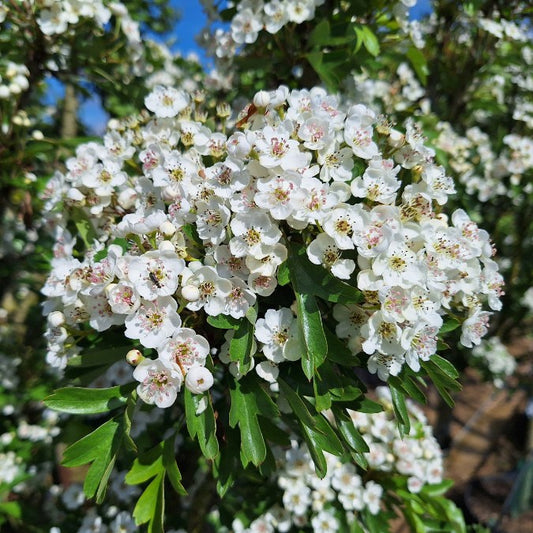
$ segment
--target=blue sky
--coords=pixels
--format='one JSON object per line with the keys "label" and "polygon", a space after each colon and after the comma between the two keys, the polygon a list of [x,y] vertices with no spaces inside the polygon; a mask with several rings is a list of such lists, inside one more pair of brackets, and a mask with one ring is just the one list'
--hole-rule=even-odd
{"label": "blue sky", "polygon": [[[199,31],[203,28],[206,22],[206,18],[199,1],[189,0],[171,0],[171,5],[180,11],[181,17],[175,28],[174,34],[170,36],[173,42],[172,47],[173,51],[180,51],[183,56],[187,56],[189,53],[194,52],[199,56],[203,64],[207,64],[207,59],[203,51],[195,42],[195,37]],[[107,117],[103,111],[96,97],[87,101],[83,104],[80,110],[80,114],[81,120],[97,134],[101,133],[105,128]],[[417,4],[411,11],[411,17],[416,19],[431,12],[430,0],[418,0]],[[56,95],[60,88],[54,88],[53,90]]]}

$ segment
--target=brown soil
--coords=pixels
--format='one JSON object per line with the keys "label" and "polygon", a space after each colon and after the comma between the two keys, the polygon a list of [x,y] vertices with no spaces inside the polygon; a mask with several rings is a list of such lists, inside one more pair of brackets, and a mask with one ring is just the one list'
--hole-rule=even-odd
{"label": "brown soil", "polygon": [[[533,508],[514,517],[509,516],[508,508],[504,506],[515,484],[517,473],[527,456],[527,451],[533,449],[533,432],[528,433],[529,421],[524,414],[528,395],[521,385],[531,381],[533,374],[533,339],[522,338],[507,347],[520,363],[518,374],[505,390],[500,390],[489,384],[483,383],[474,371],[468,370],[462,378],[463,389],[455,398],[456,404],[451,414],[450,435],[451,440],[446,459],[446,476],[456,482],[450,496],[464,509],[466,518],[472,523],[481,523],[495,533],[533,533]],[[428,416],[435,424],[437,417],[437,400],[433,399],[428,410]]]}

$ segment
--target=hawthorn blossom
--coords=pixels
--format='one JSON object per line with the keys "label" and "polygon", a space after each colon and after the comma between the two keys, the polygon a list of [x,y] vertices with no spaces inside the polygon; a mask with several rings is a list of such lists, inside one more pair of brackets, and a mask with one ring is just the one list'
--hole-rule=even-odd
{"label": "hawthorn blossom", "polygon": [[189,103],[189,96],[183,91],[170,87],[156,86],[150,94],[145,99],[145,104],[148,109],[156,114],[156,116],[163,118],[174,117],[180,112],[186,108]]}
{"label": "hawthorn blossom", "polygon": [[341,259],[341,251],[336,245],[334,240],[328,235],[323,233],[318,235],[316,239],[307,247],[307,254],[311,262],[315,264],[324,266],[326,269],[330,270],[333,275],[341,279],[349,279],[355,268],[355,262],[350,259]]}
{"label": "hawthorn blossom", "polygon": [[125,322],[126,328],[124,334],[126,337],[139,340],[146,348],[157,348],[166,338],[171,337],[176,328],[181,327],[181,319],[177,312],[177,305],[176,300],[169,296],[158,297],[153,301],[142,300],[140,305],[134,314],[127,315]]}
{"label": "hawthorn blossom", "polygon": [[262,343],[262,350],[266,358],[275,363],[279,363],[285,360],[293,361],[302,357],[301,349],[297,323],[290,309],[286,308],[282,308],[277,311],[270,309],[266,312],[265,317],[257,320],[254,334],[257,340]]}
{"label": "hawthorn blossom", "polygon": [[226,304],[226,300],[232,289],[232,285],[230,281],[219,276],[214,268],[209,266],[204,266],[199,262],[193,262],[182,272],[182,286],[193,286],[197,288],[199,292],[199,297],[196,301],[191,301],[187,304],[187,308],[191,310],[196,311],[202,308],[207,314],[215,316],[224,312]]}
{"label": "hawthorn blossom", "polygon": [[158,297],[171,295],[177,290],[179,277],[178,277],[185,267],[185,262],[171,249],[166,246],[161,246],[159,250],[147,252],[140,256],[132,258],[128,264],[128,275],[129,279],[141,297],[150,300],[154,300]]}
{"label": "hawthorn blossom", "polygon": [[202,336],[197,334],[194,329],[178,327],[173,333],[170,338],[165,338],[157,348],[159,358],[169,366],[174,365],[178,367],[183,376],[186,376],[189,369],[195,366],[203,366],[209,353],[210,348],[207,340]]}
{"label": "hawthorn blossom", "polygon": [[145,403],[154,404],[159,407],[164,408],[168,407],[174,403],[183,381],[183,377],[179,371],[167,366],[159,359],[144,359],[135,369],[133,373],[133,378],[140,382],[136,389],[139,396]]}

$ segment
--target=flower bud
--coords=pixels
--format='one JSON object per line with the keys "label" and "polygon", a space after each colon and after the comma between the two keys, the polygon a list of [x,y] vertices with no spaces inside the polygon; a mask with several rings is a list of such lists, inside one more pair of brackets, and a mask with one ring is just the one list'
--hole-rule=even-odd
{"label": "flower bud", "polygon": [[141,352],[137,349],[131,349],[126,355],[126,360],[130,365],[134,366],[138,366],[141,361],[145,359]]}
{"label": "flower bud", "polygon": [[159,226],[159,229],[163,235],[169,237],[175,234],[176,232],[176,227],[168,220],[164,222]]}
{"label": "flower bud", "polygon": [[196,286],[192,285],[187,285],[183,287],[182,286],[181,293],[183,298],[191,302],[196,301],[200,298],[200,292],[198,288]]}
{"label": "flower bud", "polygon": [[200,367],[192,367],[188,372],[185,379],[185,384],[186,388],[190,390],[194,394],[199,394],[207,390],[212,386],[214,381],[213,377],[211,373],[207,368],[199,366]]}
{"label": "flower bud", "polygon": [[120,193],[117,200],[118,204],[124,209],[128,209],[134,206],[135,202],[137,198],[137,193],[134,189],[130,188],[122,190]]}
{"label": "flower bud", "polygon": [[164,252],[175,252],[175,248],[173,243],[167,240],[165,240],[160,242],[159,247],[159,251]]}
{"label": "flower bud", "polygon": [[64,314],[60,311],[54,311],[49,314],[47,318],[48,324],[52,327],[58,327],[64,324],[65,322],[65,318]]}
{"label": "flower bud", "polygon": [[254,105],[258,108],[264,108],[270,104],[270,96],[269,92],[262,90],[255,94],[253,101]]}

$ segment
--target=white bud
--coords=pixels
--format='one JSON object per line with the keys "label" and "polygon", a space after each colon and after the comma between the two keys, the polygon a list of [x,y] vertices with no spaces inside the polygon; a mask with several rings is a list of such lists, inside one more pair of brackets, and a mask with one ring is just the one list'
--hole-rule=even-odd
{"label": "white bud", "polygon": [[40,141],[44,139],[44,135],[42,131],[38,130],[34,130],[31,134],[32,138],[37,141]]}
{"label": "white bud", "polygon": [[65,318],[64,314],[60,311],[54,311],[49,314],[47,318],[48,324],[52,327],[58,327],[64,324],[65,322]]}
{"label": "white bud", "polygon": [[115,130],[119,128],[120,124],[120,121],[114,118],[110,119],[107,125],[107,128],[111,130]]}
{"label": "white bud", "polygon": [[270,96],[269,92],[262,90],[255,94],[253,101],[254,105],[258,108],[263,108],[269,105],[270,101]]}
{"label": "white bud", "polygon": [[126,355],[126,360],[129,364],[133,366],[137,366],[144,358],[144,357],[141,352],[137,349],[131,349]]}
{"label": "white bud", "polygon": [[13,94],[19,94],[22,92],[22,88],[21,87],[17,82],[14,81],[9,84],[9,91]]}
{"label": "white bud", "polygon": [[124,209],[128,209],[134,206],[137,197],[137,193],[134,189],[130,188],[122,191],[119,195],[117,200],[119,205]]}
{"label": "white bud", "polygon": [[175,248],[173,243],[167,240],[165,240],[159,243],[159,251],[164,252],[175,252]]}
{"label": "white bud", "polygon": [[0,85],[0,99],[5,99],[9,98],[10,94],[9,88],[5,85]]}
{"label": "white bud", "polygon": [[159,227],[159,229],[163,235],[170,237],[176,233],[176,228],[172,222],[168,221],[163,222]]}
{"label": "white bud", "polygon": [[178,198],[180,193],[174,188],[170,186],[166,186],[161,192],[161,198],[166,202],[172,202],[177,198]]}
{"label": "white bud", "polygon": [[391,129],[390,132],[388,141],[391,146],[395,148],[398,148],[402,146],[405,142],[405,138],[404,134],[403,134],[397,130]]}
{"label": "white bud", "polygon": [[182,286],[181,293],[183,298],[191,302],[196,301],[200,298],[200,292],[198,288],[196,286],[192,285],[187,285],[183,287]]}
{"label": "white bud", "polygon": [[214,381],[213,377],[211,373],[207,368],[199,366],[190,368],[186,376],[185,381],[185,386],[194,394],[199,394],[207,390],[212,386]]}

